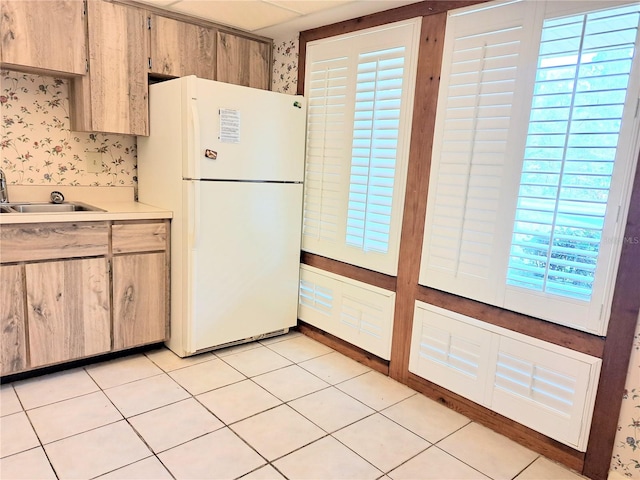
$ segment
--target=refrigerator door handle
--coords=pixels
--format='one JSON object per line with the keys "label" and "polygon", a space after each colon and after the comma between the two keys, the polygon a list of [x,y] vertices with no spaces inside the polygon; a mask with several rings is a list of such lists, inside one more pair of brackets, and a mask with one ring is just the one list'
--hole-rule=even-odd
{"label": "refrigerator door handle", "polygon": [[189,182],[189,201],[191,208],[189,208],[189,227],[190,245],[192,250],[197,249],[198,239],[198,223],[200,220],[200,182],[196,181]]}
{"label": "refrigerator door handle", "polygon": [[185,147],[187,151],[185,153],[187,164],[187,177],[191,179],[200,179],[200,147],[201,143],[200,132],[200,121],[198,107],[198,101],[196,97],[196,88],[195,77],[189,77],[186,83],[186,97],[189,120],[191,125],[187,135],[190,137]]}

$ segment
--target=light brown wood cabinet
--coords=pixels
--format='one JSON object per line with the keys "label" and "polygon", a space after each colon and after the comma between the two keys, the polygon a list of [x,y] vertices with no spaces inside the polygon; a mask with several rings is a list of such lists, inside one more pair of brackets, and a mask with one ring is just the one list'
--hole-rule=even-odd
{"label": "light brown wood cabinet", "polygon": [[21,265],[0,265],[0,374],[2,375],[22,370],[27,367],[26,339],[25,334],[26,319],[24,305],[25,296],[23,270]]}
{"label": "light brown wood cabinet", "polygon": [[83,2],[75,0],[1,0],[0,5],[0,33],[1,37],[0,50],[0,60],[2,67],[30,72],[35,71],[61,75],[84,75],[86,71],[87,56],[85,19]]}
{"label": "light brown wood cabinet", "polygon": [[150,73],[165,77],[179,77],[193,75],[203,78],[215,80],[216,68],[215,49],[216,32],[213,28],[209,28],[157,15],[151,15],[149,19],[150,37]]}
{"label": "light brown wood cabinet", "polygon": [[272,45],[266,42],[244,37],[230,33],[218,32],[217,39],[216,78],[219,81],[257,88],[270,90],[271,71]]}
{"label": "light brown wood cabinet", "polygon": [[107,261],[105,257],[31,263],[25,264],[29,355],[31,368],[89,356],[106,352],[111,349],[109,279]]}
{"label": "light brown wood cabinet", "polygon": [[149,129],[148,109],[147,48],[148,43],[145,11],[136,8],[99,0],[88,0],[87,7],[89,66],[89,74],[74,81],[70,92],[71,108],[71,129],[75,131],[91,131],[138,135],[148,135]]}
{"label": "light brown wood cabinet", "polygon": [[168,303],[168,233],[169,229],[168,222],[134,223],[116,223],[112,227],[113,271],[113,302],[114,314],[113,327],[114,349],[120,349],[167,340],[167,323]]}
{"label": "light brown wood cabinet", "polygon": [[2,225],[0,247],[0,374],[4,375],[146,344],[161,342],[168,338],[169,247],[169,220],[153,221],[44,223],[42,224]]}

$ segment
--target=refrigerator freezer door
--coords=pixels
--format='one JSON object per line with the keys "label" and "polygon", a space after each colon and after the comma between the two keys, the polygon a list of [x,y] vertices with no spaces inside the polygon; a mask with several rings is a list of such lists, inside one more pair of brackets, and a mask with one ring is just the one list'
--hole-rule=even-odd
{"label": "refrigerator freezer door", "polygon": [[193,289],[189,298],[193,320],[188,337],[187,351],[193,352],[293,326],[297,323],[297,309],[300,239],[300,220],[302,204],[302,184],[290,184],[199,181],[186,183],[196,194],[190,196],[197,205],[192,205],[195,214],[190,223],[196,221],[189,229],[191,253],[191,282]]}
{"label": "refrigerator freezer door", "polygon": [[184,177],[198,179],[261,180],[302,182],[304,174],[304,156],[306,109],[303,97],[289,95],[192,77],[186,77],[185,99],[187,103],[187,123],[194,131],[187,135],[194,144],[185,159]]}

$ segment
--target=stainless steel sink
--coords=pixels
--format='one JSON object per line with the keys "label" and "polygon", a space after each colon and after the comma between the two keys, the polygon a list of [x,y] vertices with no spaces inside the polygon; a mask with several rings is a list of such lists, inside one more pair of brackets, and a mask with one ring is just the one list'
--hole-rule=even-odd
{"label": "stainless steel sink", "polygon": [[72,212],[87,212],[91,211],[98,212],[102,212],[105,210],[90,205],[79,202],[65,202],[60,204],[48,203],[11,203],[0,206],[1,213],[52,213],[59,212],[63,213]]}

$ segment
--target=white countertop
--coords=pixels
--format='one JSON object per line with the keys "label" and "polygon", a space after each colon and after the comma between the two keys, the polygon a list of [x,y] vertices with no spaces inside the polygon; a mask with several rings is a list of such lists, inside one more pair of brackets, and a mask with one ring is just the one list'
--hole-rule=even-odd
{"label": "white countertop", "polygon": [[172,218],[172,212],[167,210],[133,200],[133,189],[114,187],[99,188],[83,187],[47,187],[35,189],[27,186],[23,187],[9,186],[9,199],[11,203],[28,202],[47,202],[51,190],[59,190],[63,192],[66,201],[83,203],[105,210],[99,211],[28,213],[0,213],[0,225],[50,222],[70,222],[165,219]]}

